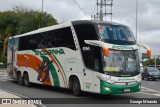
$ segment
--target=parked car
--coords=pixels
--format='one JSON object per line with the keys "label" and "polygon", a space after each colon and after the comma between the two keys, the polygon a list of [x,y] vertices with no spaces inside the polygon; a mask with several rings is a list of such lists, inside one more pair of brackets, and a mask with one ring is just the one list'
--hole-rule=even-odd
{"label": "parked car", "polygon": [[144,68],[141,62],[140,65],[140,72],[141,74],[144,70]]}
{"label": "parked car", "polygon": [[145,77],[146,79],[147,80],[153,79],[152,80],[160,79],[160,74],[159,70],[155,67],[146,67],[142,73],[141,76],[142,74],[142,81]]}

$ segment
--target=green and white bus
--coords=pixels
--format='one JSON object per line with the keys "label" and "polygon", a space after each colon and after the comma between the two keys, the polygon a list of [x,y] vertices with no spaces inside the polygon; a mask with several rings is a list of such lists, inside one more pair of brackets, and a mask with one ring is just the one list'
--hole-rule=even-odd
{"label": "green and white bus", "polygon": [[81,91],[103,94],[112,94],[134,92],[140,91],[141,86],[141,82],[140,65],[138,54],[138,46],[141,46],[147,49],[149,57],[151,53],[149,47],[142,44],[137,44],[132,32],[127,26],[121,24],[115,23],[96,21],[80,20],[43,28],[30,32],[20,35],[14,36],[9,38],[8,47],[8,64],[7,71],[11,78],[16,79],[20,85],[30,86],[30,83],[35,83],[39,84],[52,86],[72,89],[74,95],[80,95]]}

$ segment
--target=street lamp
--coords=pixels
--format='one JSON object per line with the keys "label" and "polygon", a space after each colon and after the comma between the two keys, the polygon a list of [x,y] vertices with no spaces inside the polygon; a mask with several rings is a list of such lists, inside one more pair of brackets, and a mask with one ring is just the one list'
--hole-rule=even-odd
{"label": "street lamp", "polygon": [[155,55],[155,68],[157,64],[156,65],[156,60],[158,55]]}
{"label": "street lamp", "polygon": [[44,0],[42,0],[42,14],[43,12],[43,8]]}
{"label": "street lamp", "polygon": [[137,40],[137,32],[138,20],[138,1],[136,0],[136,42]]}
{"label": "street lamp", "polygon": [[44,0],[42,0],[42,5],[41,9],[42,7],[40,18],[39,28],[43,27],[42,26],[42,20],[43,12],[43,8]]}

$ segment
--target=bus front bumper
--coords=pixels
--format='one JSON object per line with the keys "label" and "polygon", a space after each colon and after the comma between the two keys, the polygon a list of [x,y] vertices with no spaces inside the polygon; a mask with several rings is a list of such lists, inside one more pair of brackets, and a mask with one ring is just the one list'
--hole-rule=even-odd
{"label": "bus front bumper", "polygon": [[112,84],[107,83],[103,81],[99,81],[102,83],[100,83],[101,87],[101,92],[99,93],[104,94],[116,94],[125,93],[136,92],[140,91],[141,86],[141,82],[139,82],[133,85],[123,86],[119,86]]}

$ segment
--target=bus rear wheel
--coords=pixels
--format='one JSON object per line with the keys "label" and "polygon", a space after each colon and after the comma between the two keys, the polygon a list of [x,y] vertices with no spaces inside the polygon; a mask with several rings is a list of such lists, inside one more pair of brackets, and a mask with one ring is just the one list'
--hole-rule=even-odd
{"label": "bus rear wheel", "polygon": [[19,85],[23,85],[23,78],[21,74],[22,73],[18,73],[17,77],[18,83]]}
{"label": "bus rear wheel", "polygon": [[75,79],[74,77],[72,85],[73,94],[76,96],[80,96],[81,94],[80,82],[79,81],[76,77]]}
{"label": "bus rear wheel", "polygon": [[24,84],[27,88],[28,87],[30,86],[29,77],[28,73],[25,73],[24,76]]}

